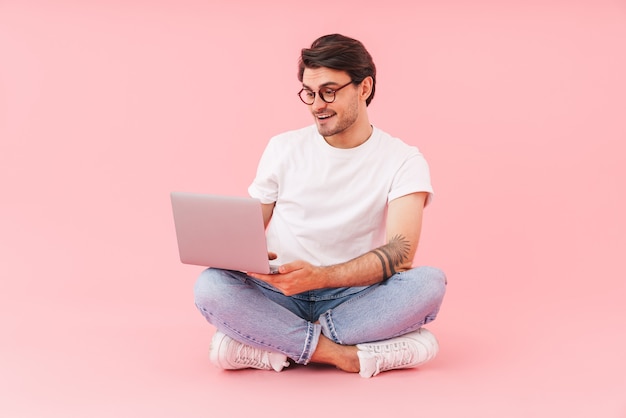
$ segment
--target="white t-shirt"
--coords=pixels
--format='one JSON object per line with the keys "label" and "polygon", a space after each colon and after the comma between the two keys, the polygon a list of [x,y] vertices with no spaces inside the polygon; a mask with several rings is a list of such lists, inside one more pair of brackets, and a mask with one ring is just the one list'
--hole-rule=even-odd
{"label": "white t-shirt", "polygon": [[316,265],[331,265],[347,261],[384,244],[387,202],[414,192],[429,192],[427,203],[432,196],[429,168],[425,159],[418,149],[374,127],[371,137],[360,146],[349,149],[341,149],[330,146],[318,132],[314,124],[303,129],[287,132],[271,138],[261,158],[255,179],[248,189],[250,195],[266,204],[276,202],[271,221],[267,229],[268,249],[278,254],[277,265],[300,259]]}

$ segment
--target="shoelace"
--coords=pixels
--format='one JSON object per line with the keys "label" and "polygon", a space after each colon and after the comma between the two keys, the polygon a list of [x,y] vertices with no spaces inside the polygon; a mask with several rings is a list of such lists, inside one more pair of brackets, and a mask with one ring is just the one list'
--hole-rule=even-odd
{"label": "shoelace", "polygon": [[412,362],[413,358],[413,353],[406,341],[403,341],[381,346],[376,346],[370,347],[373,349],[372,353],[376,358],[377,373],[406,365]]}
{"label": "shoelace", "polygon": [[262,350],[245,344],[241,344],[237,349],[237,355],[235,361],[248,367],[251,367],[265,369],[271,369],[268,353]]}

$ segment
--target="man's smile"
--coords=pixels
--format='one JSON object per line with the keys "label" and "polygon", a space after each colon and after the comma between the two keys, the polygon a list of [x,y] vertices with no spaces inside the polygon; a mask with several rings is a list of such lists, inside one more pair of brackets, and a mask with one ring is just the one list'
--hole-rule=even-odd
{"label": "man's smile", "polygon": [[335,115],[335,113],[330,113],[324,112],[326,113],[320,113],[316,114],[316,118],[319,120],[325,120]]}

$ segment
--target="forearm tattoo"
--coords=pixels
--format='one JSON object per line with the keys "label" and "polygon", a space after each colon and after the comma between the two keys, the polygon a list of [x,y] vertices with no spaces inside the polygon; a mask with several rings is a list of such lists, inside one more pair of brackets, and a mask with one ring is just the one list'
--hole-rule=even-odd
{"label": "forearm tattoo", "polygon": [[382,266],[383,280],[385,280],[395,274],[396,274],[396,268],[408,259],[410,251],[410,244],[408,240],[401,235],[396,235],[385,245],[371,251],[374,254],[379,258]]}

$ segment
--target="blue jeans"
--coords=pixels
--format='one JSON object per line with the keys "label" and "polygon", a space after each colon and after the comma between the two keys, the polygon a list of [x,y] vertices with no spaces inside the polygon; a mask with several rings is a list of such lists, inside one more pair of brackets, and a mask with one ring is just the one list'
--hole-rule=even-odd
{"label": "blue jeans", "polygon": [[441,270],[430,267],[418,267],[394,275],[382,283],[364,287],[313,290],[288,297],[269,284],[255,279],[242,272],[209,268],[202,272],[194,287],[196,305],[205,318],[219,330],[234,339],[249,345],[270,351],[281,352],[299,364],[307,364],[316,349],[320,334],[339,344],[347,345],[384,340],[411,332],[436,318],[446,289],[446,277]]}

